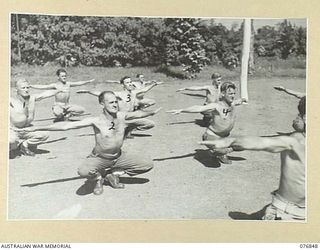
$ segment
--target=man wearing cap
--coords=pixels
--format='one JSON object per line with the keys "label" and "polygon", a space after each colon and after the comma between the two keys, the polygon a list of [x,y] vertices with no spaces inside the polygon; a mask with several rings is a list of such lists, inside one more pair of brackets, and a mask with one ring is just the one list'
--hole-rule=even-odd
{"label": "man wearing cap", "polygon": [[33,156],[36,154],[29,148],[44,142],[48,139],[48,132],[17,132],[13,129],[20,128],[25,128],[30,126],[34,119],[35,111],[35,102],[47,98],[51,97],[57,94],[60,90],[50,90],[34,95],[30,95],[30,85],[26,79],[19,79],[16,83],[16,95],[10,99],[10,151],[18,149],[22,155]]}
{"label": "man wearing cap", "polygon": [[[205,105],[216,102],[219,100],[221,92],[220,91],[221,79],[221,75],[218,73],[213,73],[211,77],[212,81],[212,85],[199,86],[195,86],[183,88],[178,89],[177,92],[184,91],[184,90],[197,91],[202,91],[202,90],[206,91],[206,98],[204,104]],[[202,112],[203,116],[203,123],[206,127],[209,126],[210,121],[212,117],[210,112]]]}

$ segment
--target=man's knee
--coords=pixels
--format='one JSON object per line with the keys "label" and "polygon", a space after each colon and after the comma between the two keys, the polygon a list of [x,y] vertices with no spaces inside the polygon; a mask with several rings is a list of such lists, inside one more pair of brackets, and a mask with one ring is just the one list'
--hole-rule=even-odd
{"label": "man's knee", "polygon": [[85,113],[85,109],[84,107],[73,105],[75,106],[71,106],[68,110],[68,112],[70,112],[72,114],[81,114]]}
{"label": "man's knee", "polygon": [[17,149],[19,145],[19,142],[15,140],[10,140],[9,145],[9,149],[10,151],[13,150]]}
{"label": "man's knee", "polygon": [[155,122],[150,120],[147,120],[143,122],[145,123],[137,127],[139,128],[136,129],[141,130],[145,130],[150,129],[154,127],[155,127]]}
{"label": "man's knee", "polygon": [[38,131],[37,134],[38,139],[42,141],[44,141],[48,140],[49,136],[49,132],[45,131]]}
{"label": "man's knee", "polygon": [[9,146],[9,150],[13,150],[18,148],[19,143],[19,139],[16,133],[10,131]]}
{"label": "man's knee", "polygon": [[53,112],[53,114],[57,117],[63,117],[64,115],[64,110],[60,107],[57,106],[52,108]]}
{"label": "man's knee", "polygon": [[33,132],[32,136],[29,140],[31,144],[36,144],[36,142],[42,142],[46,141],[49,137],[49,132],[45,131],[36,131],[38,132]]}
{"label": "man's knee", "polygon": [[88,169],[84,166],[80,166],[82,167],[79,167],[77,172],[79,176],[83,177],[87,177],[85,178],[89,177],[89,171],[90,173],[89,169]]}
{"label": "man's knee", "polygon": [[140,168],[139,166],[139,170],[143,173],[147,172],[153,169],[154,166],[152,160],[150,159],[146,159],[142,160],[139,164]]}

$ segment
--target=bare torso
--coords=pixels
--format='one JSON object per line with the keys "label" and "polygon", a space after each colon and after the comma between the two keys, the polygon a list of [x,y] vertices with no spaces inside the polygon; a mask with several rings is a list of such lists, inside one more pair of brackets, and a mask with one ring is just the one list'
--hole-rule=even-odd
{"label": "bare torso", "polygon": [[31,95],[28,99],[24,100],[21,96],[21,98],[11,98],[10,103],[10,122],[11,126],[18,128],[22,128],[26,127],[30,125],[34,119],[35,109],[35,97]]}
{"label": "bare torso", "polygon": [[120,98],[119,103],[119,110],[123,112],[130,112],[134,110],[134,108],[136,101],[135,93],[133,90],[132,92],[126,91],[121,91],[119,92],[115,92],[116,96]]}
{"label": "bare torso", "polygon": [[125,120],[125,113],[121,112],[117,112],[117,118],[113,119],[112,121],[107,119],[103,114],[96,118],[94,122],[94,128],[96,144],[94,149],[95,153],[108,158],[117,155],[120,151],[123,144],[126,125]]}
{"label": "bare torso", "polygon": [[206,97],[205,104],[214,103],[218,101],[219,101],[220,95],[220,88],[218,87],[212,86],[208,86],[208,89],[206,91]]}
{"label": "bare torso", "polygon": [[280,196],[289,201],[298,205],[305,206],[305,136],[301,133],[293,133],[290,137],[294,137],[297,141],[292,150],[284,151],[281,154],[281,171],[280,184],[279,188],[277,192]]}
{"label": "bare torso", "polygon": [[209,134],[213,132],[218,135],[222,137],[225,137],[229,135],[231,130],[233,129],[235,122],[235,109],[233,105],[229,105],[222,101],[217,102],[218,106],[213,112],[212,110],[212,120],[211,118],[210,124],[207,130]]}
{"label": "bare torso", "polygon": [[70,94],[70,83],[66,82],[65,84],[61,82],[59,82],[54,84],[56,90],[60,90],[62,92],[58,92],[55,96],[55,101],[56,103],[69,104]]}

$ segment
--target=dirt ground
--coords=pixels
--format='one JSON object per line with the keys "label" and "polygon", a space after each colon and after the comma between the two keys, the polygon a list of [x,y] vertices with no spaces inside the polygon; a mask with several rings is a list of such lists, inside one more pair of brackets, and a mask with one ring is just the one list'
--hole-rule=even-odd
{"label": "dirt ground", "polygon": [[[109,186],[104,186],[104,193],[100,196],[95,196],[84,187],[85,180],[77,177],[77,168],[90,152],[94,144],[93,132],[91,128],[86,128],[63,132],[50,132],[50,140],[62,138],[60,141],[39,145],[36,157],[22,157],[11,159],[9,163],[8,219],[18,220],[31,219],[183,219],[258,219],[262,210],[270,201],[270,193],[277,188],[280,170],[280,155],[261,152],[237,152],[231,154],[233,165],[220,165],[212,160],[205,147],[197,144],[205,129],[195,123],[196,119],[201,119],[201,114],[183,114],[175,116],[164,112],[171,109],[180,108],[203,103],[204,99],[201,92],[176,93],[175,90],[183,86],[202,85],[198,82],[173,80],[157,87],[145,96],[157,100],[156,107],[163,107],[162,111],[151,119],[156,122],[156,127],[151,130],[137,133],[136,138],[125,141],[123,149],[138,154],[151,156],[154,163],[154,170],[136,177],[124,177],[120,180],[127,185],[124,190],[113,189]],[[249,84],[249,104],[237,107],[237,120],[232,135],[273,135],[279,132],[288,132],[292,130],[291,124],[296,114],[297,99],[274,90],[271,86],[280,85],[299,91],[305,92],[305,79],[283,78],[271,78],[269,79],[250,79]],[[102,110],[94,96],[74,94],[81,87],[72,89],[71,103],[83,105],[92,115],[99,114]],[[35,125],[51,124],[53,120],[42,120],[52,116],[51,107],[53,99],[38,102],[36,109]],[[99,84],[90,87],[101,90],[107,89],[105,85]],[[120,90],[118,85],[106,85],[113,90]]]}

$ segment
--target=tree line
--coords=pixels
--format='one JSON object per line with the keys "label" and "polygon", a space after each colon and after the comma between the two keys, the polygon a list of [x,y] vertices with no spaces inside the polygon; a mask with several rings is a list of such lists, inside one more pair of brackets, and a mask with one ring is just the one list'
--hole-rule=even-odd
{"label": "tree line", "polygon": [[[241,54],[243,27],[233,27],[229,29],[211,19],[187,18],[151,18],[129,17],[90,17],[11,14],[11,65],[22,63],[41,65],[58,60],[62,64],[94,66],[159,66],[163,67],[174,66],[181,66],[185,74],[194,77],[200,72],[205,65],[220,64],[232,69],[239,65]],[[274,57],[286,59],[290,56],[306,56],[306,28],[293,26],[287,19],[275,26],[263,26],[254,32],[254,55],[261,57]]]}

